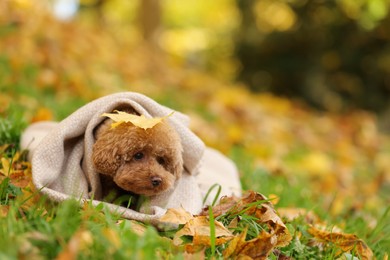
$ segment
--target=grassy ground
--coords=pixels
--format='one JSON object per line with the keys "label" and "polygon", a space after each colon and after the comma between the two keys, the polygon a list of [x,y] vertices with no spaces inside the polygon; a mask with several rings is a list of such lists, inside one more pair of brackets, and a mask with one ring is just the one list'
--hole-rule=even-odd
{"label": "grassy ground", "polygon": [[[299,259],[365,258],[357,249],[359,238],[366,243],[377,259],[387,259],[390,246],[390,139],[378,131],[374,115],[361,111],[355,111],[345,115],[315,112],[298,103],[264,94],[251,94],[242,86],[214,79],[207,74],[177,66],[169,58],[138,46],[135,40],[118,37],[121,29],[106,28],[102,30],[82,23],[59,24],[37,11],[11,8],[7,10],[1,9],[0,17],[6,17],[0,32],[0,157],[0,259],[30,258],[35,259],[152,259],[156,258],[181,259],[188,256],[185,247],[172,245],[172,234],[161,234],[152,227],[119,218],[102,207],[95,208],[88,204],[81,208],[76,201],[55,204],[38,195],[31,183],[31,167],[18,146],[20,134],[29,123],[42,120],[61,120],[82,105],[99,96],[120,91],[134,91],[143,93],[166,105],[191,115],[191,128],[209,145],[221,150],[235,161],[239,169],[244,190],[254,190],[274,199],[275,207],[292,235],[292,241],[286,246],[272,252],[268,258],[276,260],[278,254]],[[353,234],[357,236],[352,242],[352,249],[348,250],[336,241],[319,240],[309,231],[312,226],[322,226],[326,231],[333,228],[342,234]],[[228,243],[211,250],[209,246],[194,255],[200,258],[213,256],[220,258]],[[241,218],[249,224],[248,239],[259,234],[259,226],[250,221],[250,217],[243,214]],[[291,212],[306,211],[302,217],[291,219]]]}

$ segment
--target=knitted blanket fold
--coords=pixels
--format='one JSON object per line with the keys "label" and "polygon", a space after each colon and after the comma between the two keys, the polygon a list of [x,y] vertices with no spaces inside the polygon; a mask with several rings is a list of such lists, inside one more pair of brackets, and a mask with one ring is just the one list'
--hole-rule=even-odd
{"label": "knitted blanket fold", "polygon": [[[79,198],[81,203],[86,200],[92,200],[93,204],[105,203],[111,210],[120,214],[126,218],[155,224],[159,223],[158,219],[164,214],[167,208],[176,207],[181,207],[193,214],[199,213],[202,207],[203,196],[207,193],[207,189],[214,184],[209,181],[223,183],[221,196],[226,195],[240,195],[241,190],[237,170],[232,162],[217,152],[205,147],[204,143],[188,128],[189,118],[180,112],[176,112],[166,120],[176,129],[182,142],[184,167],[182,176],[176,183],[174,189],[152,197],[148,203],[143,208],[147,214],[101,201],[101,187],[99,175],[94,170],[91,157],[93,145],[95,141],[94,130],[105,118],[100,115],[104,113],[111,112],[119,107],[130,106],[137,112],[148,117],[162,117],[170,114],[172,110],[139,93],[125,92],[106,96],[91,102],[80,108],[61,122],[42,122],[33,124],[26,129],[22,136],[21,147],[30,150],[33,180],[35,187],[54,201],[61,201],[71,198]],[[203,160],[204,154],[211,158]],[[216,175],[210,179],[209,175]],[[202,166],[201,161],[206,161]]]}

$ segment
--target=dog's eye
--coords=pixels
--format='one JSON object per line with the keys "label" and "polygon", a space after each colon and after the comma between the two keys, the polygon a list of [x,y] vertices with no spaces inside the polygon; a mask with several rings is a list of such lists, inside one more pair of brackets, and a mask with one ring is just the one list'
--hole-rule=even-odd
{"label": "dog's eye", "polygon": [[165,163],[165,159],[163,157],[159,156],[158,158],[157,156],[157,161],[160,165],[164,165]]}
{"label": "dog's eye", "polygon": [[144,156],[145,155],[141,152],[139,152],[137,153],[132,157],[136,160],[141,160]]}

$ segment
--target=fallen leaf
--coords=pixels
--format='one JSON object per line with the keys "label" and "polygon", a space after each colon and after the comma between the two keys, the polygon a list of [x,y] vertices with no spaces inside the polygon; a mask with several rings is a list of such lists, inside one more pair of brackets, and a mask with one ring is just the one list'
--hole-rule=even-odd
{"label": "fallen leaf", "polygon": [[276,246],[277,240],[276,236],[268,233],[264,231],[260,233],[258,237],[255,238],[248,241],[245,241],[246,236],[247,232],[246,228],[242,233],[235,237],[229,244],[227,248],[223,251],[223,255],[224,259],[228,259],[232,258],[234,259],[238,258],[240,259],[244,258],[253,259],[267,259],[268,256]]}
{"label": "fallen leaf", "polygon": [[[229,211],[232,207],[236,205],[238,201],[238,198],[236,197],[230,197],[224,196],[226,197],[222,197],[219,202],[216,206],[212,207],[214,217],[217,217],[224,214]],[[209,214],[209,207],[211,206],[206,206],[208,207],[204,208],[200,214],[200,215],[204,216],[208,216]]]}
{"label": "fallen leaf", "polygon": [[11,174],[10,175],[10,182],[17,187],[22,188],[23,188],[27,187],[30,183],[32,181],[31,176],[27,176],[23,171],[16,171]]}
{"label": "fallen leaf", "polygon": [[259,220],[256,222],[266,224],[269,228],[269,233],[277,236],[277,241],[276,246],[284,246],[288,245],[292,238],[287,228],[281,219],[277,214],[272,205],[264,195],[251,191],[249,191],[243,198],[236,203],[236,205],[232,207],[231,212],[240,215],[244,210],[247,215],[255,216]]}
{"label": "fallen leaf", "polygon": [[146,129],[153,128],[156,124],[160,123],[165,119],[172,115],[175,112],[173,112],[166,116],[165,117],[147,118],[143,115],[138,116],[138,115],[131,114],[121,111],[114,111],[117,113],[105,113],[101,115],[104,116],[111,118],[115,123],[110,124],[112,128],[114,128],[123,123],[130,123],[136,126],[146,130]]}
{"label": "fallen leaf", "polygon": [[264,203],[261,208],[257,211],[255,215],[256,215],[261,223],[267,223],[270,229],[269,233],[273,235],[275,235],[276,241],[275,246],[281,247],[285,246],[289,244],[292,238],[287,228],[274,209],[273,210],[272,204],[268,203]]}
{"label": "fallen leaf", "polygon": [[[203,246],[210,246],[210,224],[209,219],[205,216],[199,216],[189,220],[184,226],[184,227],[177,232],[174,237],[173,240],[174,245],[181,245],[183,242],[181,237],[185,236],[189,236],[193,237],[193,245],[198,246],[198,245]],[[233,235],[228,229],[224,227],[222,223],[215,221],[215,229],[216,245],[219,245],[225,243],[234,237]]]}
{"label": "fallen leaf", "polygon": [[236,254],[239,256],[243,255],[249,257],[253,259],[267,259],[268,256],[272,251],[276,245],[277,241],[277,237],[267,232],[263,231],[259,236],[242,244],[242,247],[237,249]]}
{"label": "fallen leaf", "polygon": [[0,173],[5,176],[9,176],[10,170],[11,172],[10,164],[9,160],[3,157],[1,158],[1,162],[2,168],[0,169]]}
{"label": "fallen leaf", "polygon": [[235,254],[236,251],[239,251],[237,250],[243,247],[241,246],[245,243],[245,239],[247,234],[248,227],[247,227],[238,235],[233,238],[230,242],[227,248],[223,251],[223,255],[224,259],[230,258],[231,256]]}
{"label": "fallen leaf", "polygon": [[369,247],[360,239],[355,235],[351,234],[337,233],[326,231],[320,230],[312,226],[307,231],[316,238],[320,242],[325,242],[332,243],[339,247],[342,252],[347,252],[352,251],[357,253],[362,259],[367,260],[373,258],[373,253]]}
{"label": "fallen leaf", "polygon": [[181,207],[182,208],[169,208],[167,211],[160,219],[161,222],[166,222],[174,224],[178,224],[178,225],[182,224],[186,224],[189,220],[194,218],[194,216]]}

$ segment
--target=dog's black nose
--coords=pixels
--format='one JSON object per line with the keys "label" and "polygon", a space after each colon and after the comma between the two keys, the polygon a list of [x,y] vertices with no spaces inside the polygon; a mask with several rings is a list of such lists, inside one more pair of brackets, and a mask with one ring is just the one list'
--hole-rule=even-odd
{"label": "dog's black nose", "polygon": [[162,181],[163,180],[159,177],[152,177],[151,180],[151,184],[152,182],[153,187],[156,187],[160,185]]}

